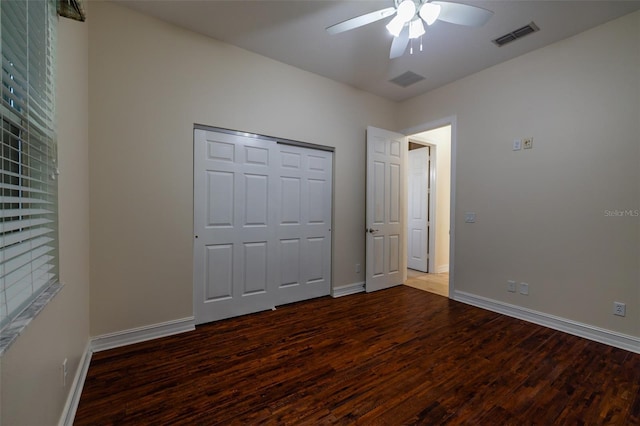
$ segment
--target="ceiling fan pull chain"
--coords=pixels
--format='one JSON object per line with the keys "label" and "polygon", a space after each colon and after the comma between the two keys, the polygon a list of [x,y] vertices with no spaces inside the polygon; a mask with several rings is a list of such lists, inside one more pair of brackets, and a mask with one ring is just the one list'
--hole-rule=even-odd
{"label": "ceiling fan pull chain", "polygon": [[420,52],[424,51],[423,50],[423,45],[422,41],[423,39],[421,35],[420,37]]}
{"label": "ceiling fan pull chain", "polygon": [[413,39],[411,39],[410,42],[410,55],[414,54],[413,53]]}

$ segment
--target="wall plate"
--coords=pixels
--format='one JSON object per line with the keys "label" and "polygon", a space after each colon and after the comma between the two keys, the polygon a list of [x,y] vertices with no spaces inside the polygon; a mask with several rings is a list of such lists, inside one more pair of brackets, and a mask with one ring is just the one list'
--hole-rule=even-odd
{"label": "wall plate", "polygon": [[513,140],[513,150],[516,151],[521,149],[522,145],[522,141],[520,139],[517,139]]}

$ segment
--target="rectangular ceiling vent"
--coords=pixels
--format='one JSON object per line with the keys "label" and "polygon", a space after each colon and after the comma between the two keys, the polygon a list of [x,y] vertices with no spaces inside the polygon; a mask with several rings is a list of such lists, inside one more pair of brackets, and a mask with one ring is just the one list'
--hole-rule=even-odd
{"label": "rectangular ceiling vent", "polygon": [[408,71],[388,81],[405,88],[418,82],[426,78],[422,76],[410,71]]}
{"label": "rectangular ceiling vent", "polygon": [[527,25],[517,29],[509,33],[497,38],[491,41],[495,44],[500,47],[506,44],[514,41],[532,33],[539,31],[539,27],[533,22],[532,22]]}

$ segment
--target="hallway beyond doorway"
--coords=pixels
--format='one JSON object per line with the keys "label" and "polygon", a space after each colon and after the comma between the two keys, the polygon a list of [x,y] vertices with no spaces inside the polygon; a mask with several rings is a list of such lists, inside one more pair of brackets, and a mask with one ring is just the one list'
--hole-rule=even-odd
{"label": "hallway beyond doorway", "polygon": [[407,268],[407,279],[404,284],[411,287],[430,292],[439,295],[447,297],[449,296],[449,273],[425,273]]}

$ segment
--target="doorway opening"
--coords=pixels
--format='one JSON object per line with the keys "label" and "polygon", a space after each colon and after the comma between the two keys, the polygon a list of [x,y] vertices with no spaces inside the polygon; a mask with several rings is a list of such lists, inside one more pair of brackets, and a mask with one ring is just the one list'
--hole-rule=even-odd
{"label": "doorway opening", "polygon": [[451,187],[452,125],[448,124],[443,126],[408,135],[407,200],[407,278],[404,284],[447,297],[450,292],[450,245]]}

